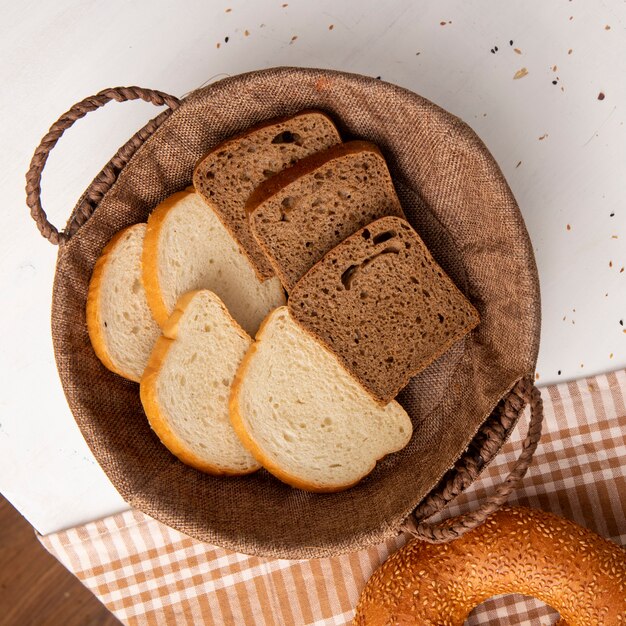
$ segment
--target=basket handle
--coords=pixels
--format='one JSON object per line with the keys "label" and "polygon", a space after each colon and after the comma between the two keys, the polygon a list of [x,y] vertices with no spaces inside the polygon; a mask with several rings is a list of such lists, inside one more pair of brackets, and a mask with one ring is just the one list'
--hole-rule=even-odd
{"label": "basket handle", "polygon": [[[422,519],[430,516],[439,509],[428,511],[429,504],[418,506],[403,524],[402,529],[416,537],[430,543],[443,543],[454,540],[483,523],[488,516],[503,506],[511,493],[520,483],[530,464],[541,435],[543,416],[543,405],[540,392],[529,379],[522,379],[515,385],[504,406],[504,410],[509,418],[515,419],[523,409],[526,404],[530,404],[531,415],[527,435],[523,443],[522,451],[506,479],[496,489],[495,493],[484,501],[477,510],[452,519],[434,523],[417,521],[416,513]],[[468,483],[468,477],[457,475],[457,480],[453,480],[446,493],[446,501],[450,500],[458,495]],[[469,483],[478,476],[478,467],[471,467]]]}
{"label": "basket handle", "polygon": [[126,144],[105,167],[91,185],[79,208],[64,231],[60,231],[49,222],[41,203],[41,177],[49,154],[65,131],[81,118],[112,100],[119,102],[140,99],[158,106],[167,105],[169,108],[168,115],[180,105],[180,101],[175,97],[159,91],[132,86],[130,87],[117,87],[106,89],[75,104],[54,123],[41,141],[34,153],[26,177],[26,190],[27,204],[41,234],[53,244],[57,245],[66,242],[89,218],[98,202],[116,179],[119,172],[138,148],[154,131],[160,123],[157,118],[149,123]]}

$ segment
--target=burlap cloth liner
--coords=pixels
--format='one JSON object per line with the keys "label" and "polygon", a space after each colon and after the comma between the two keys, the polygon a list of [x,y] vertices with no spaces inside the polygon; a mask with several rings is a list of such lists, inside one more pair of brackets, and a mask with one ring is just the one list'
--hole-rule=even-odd
{"label": "burlap cloth liner", "polygon": [[[329,556],[382,542],[397,533],[401,523],[463,453],[481,425],[517,381],[534,371],[540,331],[539,289],[533,253],[519,209],[495,161],[468,126],[430,102],[406,90],[365,77],[323,70],[279,68],[232,77],[191,93],[138,149],[86,223],[60,248],[53,294],[52,331],[59,374],[72,412],[96,458],[122,496],[134,507],[197,539],[245,553],[290,558]],[[88,284],[96,259],[111,236],[122,228],[147,219],[151,210],[168,195],[190,184],[195,161],[218,142],[264,119],[294,113],[305,108],[323,108],[337,121],[343,136],[368,139],[379,145],[387,160],[407,216],[439,262],[477,308],[482,318],[477,329],[412,381],[399,398],[413,419],[414,435],[406,449],[383,460],[367,479],[345,492],[320,496],[289,488],[262,471],[244,478],[209,477],[182,464],[162,446],[150,429],[140,403],[137,385],[112,374],[101,365],[90,345],[85,322],[85,306]]]}

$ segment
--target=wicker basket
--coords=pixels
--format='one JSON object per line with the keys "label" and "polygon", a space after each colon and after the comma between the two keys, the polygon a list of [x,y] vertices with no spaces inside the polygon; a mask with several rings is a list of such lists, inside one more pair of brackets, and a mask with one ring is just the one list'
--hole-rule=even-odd
{"label": "wicker basket", "polygon": [[[54,124],[35,152],[27,177],[27,202],[43,236],[59,247],[52,306],[52,332],[58,369],[70,408],[95,457],[123,497],[140,510],[196,538],[246,553],[287,558],[319,558],[379,543],[405,529],[429,541],[447,541],[476,526],[503,503],[525,473],[540,436],[542,416],[541,398],[532,381],[539,341],[540,311],[538,280],[531,245],[517,205],[494,159],[467,125],[430,102],[402,88],[365,77],[325,70],[277,68],[229,78],[194,92],[182,100],[157,91],[133,87],[108,89],[75,105]],[[195,160],[220,141],[264,119],[294,113],[305,108],[325,109],[337,122],[344,138],[365,138],[378,144],[386,157],[407,217],[428,245],[435,258],[479,310],[482,324],[412,381],[399,397],[414,422],[414,434],[409,446],[379,463],[373,473],[351,490],[336,494],[312,494],[289,488],[262,471],[247,477],[228,478],[208,476],[182,464],[161,445],[142,414],[137,385],[112,374],[101,365],[91,348],[85,324],[85,306],[88,283],[95,262],[109,238],[123,227],[146,220],[152,208],[167,196],[189,185]],[[81,117],[111,100],[123,101],[137,99],[168,107],[123,146],[82,195],[63,232],[50,225],[40,204],[40,180],[47,156],[65,130]],[[473,482],[508,437],[527,403],[531,409],[530,429],[520,455],[505,482],[475,511],[449,522],[428,523],[428,519]]]}

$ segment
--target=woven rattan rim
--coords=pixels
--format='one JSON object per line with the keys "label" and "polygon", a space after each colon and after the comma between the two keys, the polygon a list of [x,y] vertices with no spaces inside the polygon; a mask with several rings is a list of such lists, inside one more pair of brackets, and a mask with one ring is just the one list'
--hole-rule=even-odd
{"label": "woven rattan rim", "polygon": [[[431,543],[443,543],[454,539],[483,523],[488,516],[503,506],[526,473],[541,436],[543,417],[543,404],[540,392],[529,379],[521,379],[504,399],[498,412],[500,419],[494,419],[494,414],[485,422],[471,443],[468,450],[416,508],[403,525],[403,530]],[[475,481],[484,467],[493,459],[500,449],[508,433],[514,427],[527,404],[530,405],[530,418],[527,435],[522,445],[522,451],[506,479],[496,488],[495,493],[482,502],[477,510],[453,519],[431,524],[421,521],[430,517],[441,510]]]}
{"label": "woven rattan rim", "polygon": [[[26,175],[26,199],[31,215],[41,234],[53,244],[58,245],[68,241],[89,218],[102,198],[116,181],[120,172],[137,150],[181,103],[178,98],[159,91],[132,86],[106,89],[75,104],[54,123],[35,151]],[[487,516],[502,506],[527,472],[540,437],[543,418],[541,395],[530,379],[521,379],[511,390],[481,427],[463,455],[416,508],[400,529],[430,542],[437,543],[450,541],[481,524]],[[65,131],[77,120],[112,100],[121,102],[140,99],[158,106],[167,105],[168,109],[152,120],[132,137],[114,156],[93,181],[83,195],[64,230],[60,231],[48,220],[41,203],[41,177],[49,154]],[[477,510],[449,520],[433,523],[422,521],[441,511],[446,505],[474,482],[481,472],[497,454],[515,426],[526,404],[530,404],[531,414],[528,433],[519,456],[508,476],[491,497],[485,500]]]}
{"label": "woven rattan rim", "polygon": [[[26,177],[26,190],[27,204],[41,234],[52,243],[56,245],[61,244],[70,238],[89,218],[102,197],[115,181],[119,173],[137,150],[169,114],[179,106],[180,102],[176,97],[154,90],[132,86],[106,89],[75,104],[54,123],[43,138],[34,153]],[[41,177],[49,154],[65,131],[69,128],[80,118],[113,100],[122,102],[140,99],[158,106],[168,105],[169,110],[150,122],[129,140],[116,154],[91,184],[82,198],[78,210],[74,212],[65,230],[60,232],[48,219],[41,203]]]}

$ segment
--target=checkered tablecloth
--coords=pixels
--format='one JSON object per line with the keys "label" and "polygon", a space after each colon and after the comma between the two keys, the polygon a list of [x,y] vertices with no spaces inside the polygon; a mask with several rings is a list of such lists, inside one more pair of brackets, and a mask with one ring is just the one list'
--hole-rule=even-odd
{"label": "checkered tablecloth", "polygon": [[[42,544],[86,585],[125,624],[200,625],[301,625],[332,626],[349,623],[364,583],[387,556],[407,541],[406,535],[367,550],[333,558],[301,561],[265,559],[243,555],[196,541],[134,510],[41,538]],[[551,511],[575,521],[622,545],[626,543],[626,370],[542,388],[545,410],[544,435],[521,487],[509,501]],[[467,625],[523,624],[529,626],[554,624],[558,614],[536,600],[513,595],[493,598],[473,611]],[[501,452],[476,483],[447,509],[446,516],[459,514],[476,506],[507,473],[517,456],[528,423],[525,417]]]}

